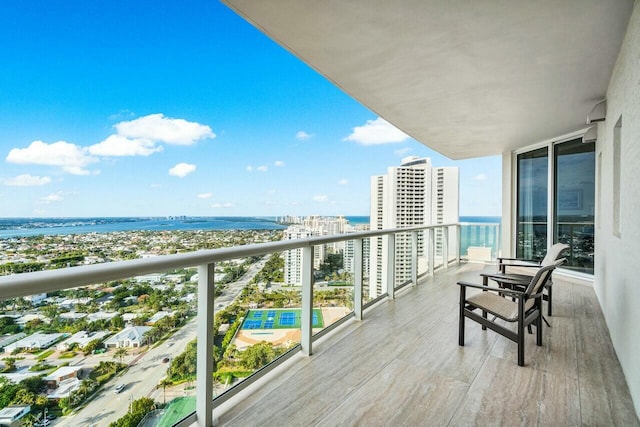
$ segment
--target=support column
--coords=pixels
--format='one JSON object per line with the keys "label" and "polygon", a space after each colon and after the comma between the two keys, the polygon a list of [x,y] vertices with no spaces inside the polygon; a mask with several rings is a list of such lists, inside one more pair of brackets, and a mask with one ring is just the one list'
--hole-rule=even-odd
{"label": "support column", "polygon": [[214,313],[214,263],[198,266],[199,279],[198,284],[197,344],[196,413],[196,424],[200,427],[211,427],[213,422],[212,412],[213,408],[213,357],[214,335],[213,331]]}
{"label": "support column", "polygon": [[443,235],[442,249],[443,255],[443,266],[444,270],[448,270],[449,256],[448,252],[449,234],[449,227],[447,226],[442,227]]}
{"label": "support column", "polygon": [[387,261],[387,272],[386,283],[388,298],[393,300],[395,297],[395,234],[389,234],[384,236],[383,241],[386,241]]}
{"label": "support column", "polygon": [[411,234],[411,265],[412,263],[411,272],[411,280],[413,286],[417,286],[418,282],[418,231],[412,231]]}
{"label": "support column", "polygon": [[461,256],[461,233],[462,229],[460,225],[458,225],[460,224],[456,225],[456,264],[458,265],[460,264]]}
{"label": "support column", "polygon": [[434,275],[435,251],[434,228],[428,228],[428,239],[426,247],[428,248],[428,274],[432,276]]}
{"label": "support column", "polygon": [[313,301],[313,268],[314,246],[302,247],[302,298],[301,321],[301,331],[302,335],[301,342],[302,352],[307,356],[312,355],[312,323]]}
{"label": "support column", "polygon": [[358,322],[362,320],[363,308],[363,239],[355,239],[354,242],[354,308],[355,318]]}

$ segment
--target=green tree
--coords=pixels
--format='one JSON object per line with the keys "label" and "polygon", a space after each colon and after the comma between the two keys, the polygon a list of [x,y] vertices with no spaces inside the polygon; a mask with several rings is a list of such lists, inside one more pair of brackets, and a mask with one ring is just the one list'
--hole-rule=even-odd
{"label": "green tree", "polygon": [[82,350],[85,355],[91,354],[97,349],[102,347],[103,345],[101,340],[100,339],[96,339],[91,341],[84,346]]}
{"label": "green tree", "polygon": [[195,340],[188,343],[185,351],[173,359],[169,368],[168,373],[169,377],[174,381],[194,379],[196,374],[197,348],[197,344]]}
{"label": "green tree", "polygon": [[143,397],[132,402],[130,411],[118,420],[109,424],[109,427],[136,427],[147,413],[155,409],[155,402],[149,398]]}
{"label": "green tree", "polygon": [[124,357],[126,357],[128,355],[128,351],[127,349],[123,347],[120,347],[115,350],[113,358],[121,360],[120,361],[120,363],[123,363]]}
{"label": "green tree", "polygon": [[118,331],[123,329],[124,327],[124,322],[123,318],[119,315],[116,315],[111,319],[110,324],[110,329],[113,331]]}
{"label": "green tree", "polygon": [[240,353],[240,357],[242,365],[249,369],[255,370],[260,368],[272,361],[277,356],[271,344],[264,341],[249,347]]}
{"label": "green tree", "polygon": [[19,359],[12,357],[7,357],[3,359],[3,360],[5,364],[5,368],[4,371],[6,372],[10,372],[16,369],[15,368],[16,361]]}

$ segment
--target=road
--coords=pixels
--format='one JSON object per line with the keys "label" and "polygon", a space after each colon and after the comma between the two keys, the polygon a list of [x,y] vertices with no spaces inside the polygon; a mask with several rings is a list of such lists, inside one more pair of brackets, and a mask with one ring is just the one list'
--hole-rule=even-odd
{"label": "road", "polygon": [[[55,423],[55,427],[96,426],[106,426],[126,414],[131,401],[144,397],[151,397],[158,401],[163,401],[163,391],[156,388],[160,380],[166,376],[166,372],[170,362],[162,363],[163,358],[172,359],[183,352],[188,342],[196,338],[197,317],[190,321],[165,342],[158,346],[136,356],[129,356],[130,367],[126,372],[105,384],[102,388],[86,406],[75,414],[61,418]],[[228,284],[223,293],[216,299],[215,306],[216,312],[232,303],[242,290],[263,267],[267,260],[265,259],[251,265],[246,273],[238,281]],[[121,383],[125,384],[124,390],[119,393],[114,393],[114,386]],[[175,391],[167,390],[167,400],[175,396]],[[180,393],[185,394],[181,389]]]}

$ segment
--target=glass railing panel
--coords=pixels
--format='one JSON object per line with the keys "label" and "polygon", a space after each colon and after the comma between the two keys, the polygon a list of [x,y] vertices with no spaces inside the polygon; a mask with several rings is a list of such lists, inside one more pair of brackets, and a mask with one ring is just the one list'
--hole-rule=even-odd
{"label": "glass railing panel", "polygon": [[501,232],[500,224],[463,224],[460,228],[460,251],[461,259],[473,262],[490,262],[496,259],[500,252]]}
{"label": "glass railing panel", "polygon": [[[243,381],[253,373],[271,362],[291,348],[299,344],[301,336],[300,313],[302,297],[300,283],[288,283],[284,277],[286,253],[274,253],[262,257],[253,267],[249,275],[228,288],[239,289],[238,295],[227,295],[225,290],[218,299],[223,304],[216,304],[214,328],[217,332],[214,344],[214,397]],[[297,266],[287,266],[293,270]]]}
{"label": "glass railing panel", "polygon": [[571,270],[588,274],[593,274],[594,268],[594,222],[584,221],[586,222],[559,222],[557,225],[557,231],[558,241],[569,245],[569,249],[563,252],[562,256],[567,258],[567,262],[561,267]]}
{"label": "glass railing panel", "polygon": [[[140,415],[153,407],[174,406],[171,412],[179,419],[195,409],[197,286],[197,268],[185,267],[121,280],[0,301],[0,345],[4,352],[0,357],[0,382],[16,383],[15,390],[26,389],[19,394],[33,396],[32,422],[56,417],[55,425],[65,426],[109,424],[128,414]],[[6,262],[0,274],[5,275],[146,257],[195,250],[279,240],[280,236],[270,231],[178,232],[137,232],[76,235],[39,236],[1,241],[4,250],[20,262]],[[263,271],[270,282],[282,284],[282,265],[278,262],[264,270],[271,258],[260,256],[215,263],[215,311],[230,313],[227,320],[232,326],[245,307],[236,303],[243,291]],[[214,353],[216,364],[225,365],[220,343],[224,340],[223,327],[216,327],[220,332]],[[61,256],[60,247],[83,248],[71,253],[65,251]],[[217,382],[216,393],[227,386]],[[20,403],[13,398],[5,403]]]}

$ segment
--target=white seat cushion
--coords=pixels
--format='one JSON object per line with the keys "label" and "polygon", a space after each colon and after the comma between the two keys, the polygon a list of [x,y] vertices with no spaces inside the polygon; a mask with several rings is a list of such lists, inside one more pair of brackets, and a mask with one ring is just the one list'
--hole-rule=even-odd
{"label": "white seat cushion", "polygon": [[[493,314],[507,321],[512,322],[518,320],[518,306],[517,302],[512,301],[508,298],[502,297],[492,292],[481,292],[468,298],[467,299],[467,303]],[[531,299],[525,302],[525,312],[532,308],[534,306],[535,300]]]}

